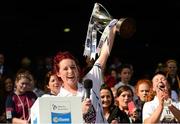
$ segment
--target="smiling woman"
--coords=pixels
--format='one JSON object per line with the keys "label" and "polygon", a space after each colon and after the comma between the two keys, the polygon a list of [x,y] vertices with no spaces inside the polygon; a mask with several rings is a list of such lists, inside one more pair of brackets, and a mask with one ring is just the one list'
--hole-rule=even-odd
{"label": "smiling woman", "polygon": [[[63,51],[57,52],[57,53],[54,57],[54,68],[56,73],[58,77],[62,80],[63,84],[58,95],[59,96],[65,97],[74,96],[80,97],[82,100],[82,106],[83,118],[85,122],[90,123],[104,123],[108,122],[104,119],[101,103],[99,91],[100,91],[100,87],[103,81],[102,76],[107,60],[110,54],[108,53],[111,51],[116,33],[116,26],[114,25],[111,27],[109,27],[108,39],[104,41],[99,57],[95,61],[89,72],[83,77],[81,77],[79,64],[76,58],[71,53],[67,51]],[[80,81],[86,81],[84,80],[88,79],[92,80],[93,84],[93,85],[90,98],[86,98],[85,94],[85,88],[83,87],[83,83]],[[93,117],[91,116],[94,115]]]}
{"label": "smiling woman", "polygon": [[42,97],[51,95],[55,96],[58,95],[59,91],[60,93],[60,88],[62,84],[61,81],[62,80],[58,78],[56,74],[57,73],[52,72],[54,71],[49,71],[45,76],[45,87],[44,87],[47,94],[43,95]]}
{"label": "smiling woman", "polygon": [[[90,15],[95,2],[99,2],[99,0],[93,0],[89,1],[85,0],[72,1],[68,0],[61,0],[60,5],[58,1],[44,1],[42,2],[38,1],[34,2],[24,1],[14,1],[9,3],[5,1],[1,1],[0,7],[1,13],[1,36],[0,40],[1,40],[0,50],[3,50],[7,53],[11,63],[17,65],[18,58],[26,54],[34,57],[40,55],[46,55],[50,53],[54,54],[58,49],[71,51],[79,56],[83,52],[84,43]],[[117,36],[113,54],[117,54],[121,58],[123,58],[130,63],[135,63],[137,66],[139,73],[144,73],[144,70],[152,70],[152,66],[159,60],[172,57],[179,59],[178,55],[180,50],[176,41],[179,39],[179,14],[177,14],[179,7],[179,1],[171,2],[162,2],[164,3],[149,1],[147,3],[129,0],[123,1],[118,1],[104,0],[100,2],[109,12],[114,18],[133,17],[137,23],[137,31],[131,39],[122,39]],[[70,28],[70,32],[64,34],[64,28]],[[166,40],[172,42],[163,42]],[[167,17],[171,17],[171,19],[167,19]],[[143,69],[139,71],[140,68],[144,68]],[[119,52],[120,48],[122,52]],[[142,65],[142,59],[144,60]]]}
{"label": "smiling woman", "polygon": [[25,124],[30,122],[30,115],[29,111],[31,107],[37,98],[36,94],[33,93],[35,92],[29,91],[29,87],[31,86],[31,81],[32,83],[31,76],[32,76],[30,72],[25,70],[26,71],[21,71],[17,72],[16,78],[15,81],[15,86],[16,88],[14,92],[9,95],[8,96],[6,100],[6,119],[8,123],[14,123]]}
{"label": "smiling woman", "polygon": [[115,105],[114,100],[115,99],[113,95],[112,91],[106,84],[102,84],[101,87],[100,91],[100,95],[102,103],[102,105],[104,113],[103,113],[105,118],[108,122],[109,123],[127,123],[128,117],[125,113],[118,108],[119,107]]}

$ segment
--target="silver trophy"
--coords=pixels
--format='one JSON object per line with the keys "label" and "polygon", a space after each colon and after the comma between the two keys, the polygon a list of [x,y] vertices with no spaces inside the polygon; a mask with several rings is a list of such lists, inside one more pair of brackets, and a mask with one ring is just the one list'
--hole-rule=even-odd
{"label": "silver trophy", "polygon": [[[91,16],[88,27],[88,29],[85,43],[84,56],[87,56],[91,58],[89,59],[95,59],[97,52],[99,55],[102,45],[108,38],[109,30],[111,30],[111,27],[116,26],[116,30],[119,35],[123,38],[128,38],[132,37],[136,30],[135,22],[133,18],[127,18],[129,17],[124,18],[120,18],[119,20],[113,18],[105,8],[101,4],[97,3],[95,3]],[[101,33],[101,37],[99,41],[97,41],[97,34],[98,32]]]}
{"label": "silver trophy", "polygon": [[[99,3],[95,3],[94,8],[92,13],[92,17],[91,21],[93,21],[90,23],[94,23],[97,31],[102,32],[107,25],[108,25],[111,20],[113,20],[113,18],[109,13],[104,6]],[[116,24],[117,31],[120,36],[124,38],[128,38],[132,37],[136,30],[135,20],[132,18],[126,17],[124,18],[120,18]]]}

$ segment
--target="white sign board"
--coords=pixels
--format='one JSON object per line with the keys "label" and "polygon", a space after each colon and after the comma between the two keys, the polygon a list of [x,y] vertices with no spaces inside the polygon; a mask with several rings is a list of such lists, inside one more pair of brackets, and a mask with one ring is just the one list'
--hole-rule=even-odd
{"label": "white sign board", "polygon": [[66,123],[71,124],[78,123],[83,123],[82,114],[82,107],[81,98],[79,97],[63,97],[53,96],[55,97],[50,96],[48,97],[38,97],[38,98],[35,102],[31,108],[31,124],[59,124]]}

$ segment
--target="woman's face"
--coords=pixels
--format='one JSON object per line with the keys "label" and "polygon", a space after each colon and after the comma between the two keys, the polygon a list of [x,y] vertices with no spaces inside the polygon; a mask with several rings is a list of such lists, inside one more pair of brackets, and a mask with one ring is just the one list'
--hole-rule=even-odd
{"label": "woman's face", "polygon": [[29,86],[31,85],[31,81],[28,79],[24,77],[20,78],[17,82],[16,80],[16,91],[21,94],[22,94],[29,90]]}
{"label": "woman's face", "polygon": [[64,85],[68,85],[72,86],[77,85],[77,83],[79,80],[79,75],[78,68],[74,60],[70,59],[62,59],[64,60],[60,61],[59,66],[59,71],[57,75],[61,78],[64,84]]}
{"label": "woman's face", "polygon": [[138,89],[138,93],[137,94],[139,97],[141,101],[146,101],[147,95],[148,95],[150,90],[150,86],[146,83],[143,83],[139,85]]}
{"label": "woman's face", "polygon": [[55,94],[56,95],[59,93],[61,85],[61,83],[56,75],[51,75],[49,81],[47,88],[51,91],[51,93]]}
{"label": "woman's face", "polygon": [[133,96],[132,98],[132,94],[130,90],[126,90],[128,91],[123,91],[117,98],[119,105],[119,107],[123,109],[123,108],[127,108],[128,106],[128,104],[131,100],[132,102]]}
{"label": "woman's face", "polygon": [[13,83],[14,83],[11,78],[8,78],[4,81],[5,85],[5,89],[8,93],[9,92],[14,90]]}
{"label": "woman's face", "polygon": [[110,91],[106,89],[102,89],[100,92],[100,95],[102,103],[103,108],[109,108],[112,102],[112,97]]}
{"label": "woman's face", "polygon": [[131,79],[132,73],[130,69],[128,68],[124,68],[120,74],[121,80],[123,83],[128,83]]}

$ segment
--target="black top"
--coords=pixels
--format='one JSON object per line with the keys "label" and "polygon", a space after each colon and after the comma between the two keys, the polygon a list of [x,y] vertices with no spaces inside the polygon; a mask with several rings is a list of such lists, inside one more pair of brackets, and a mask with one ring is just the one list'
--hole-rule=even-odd
{"label": "black top", "polygon": [[109,124],[110,123],[113,121],[111,120],[118,120],[118,123],[130,123],[130,121],[128,115],[126,113],[119,109],[119,107],[114,105],[115,106],[112,106],[110,111],[110,115],[107,120]]}

